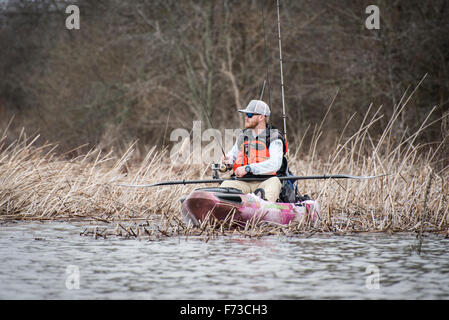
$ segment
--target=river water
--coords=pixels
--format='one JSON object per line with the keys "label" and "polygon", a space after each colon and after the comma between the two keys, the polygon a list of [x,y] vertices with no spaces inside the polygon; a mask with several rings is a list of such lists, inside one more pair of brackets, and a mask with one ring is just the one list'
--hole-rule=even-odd
{"label": "river water", "polygon": [[241,237],[225,237],[208,241],[192,238],[175,237],[152,241],[118,238],[96,239],[79,235],[85,229],[82,224],[53,222],[49,223],[20,223],[0,224],[0,299],[215,299],[413,299],[449,299],[449,268],[448,239],[438,235],[425,235],[420,256],[416,251],[417,240],[415,234],[361,234],[353,236],[320,235],[316,234],[309,238],[301,237],[280,238],[276,236],[253,239]]}

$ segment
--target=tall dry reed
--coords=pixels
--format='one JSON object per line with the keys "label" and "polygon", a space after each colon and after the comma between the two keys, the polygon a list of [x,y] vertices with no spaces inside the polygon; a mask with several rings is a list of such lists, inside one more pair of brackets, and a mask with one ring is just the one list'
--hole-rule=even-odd
{"label": "tall dry reed", "polygon": [[382,117],[380,108],[376,110],[369,109],[358,131],[346,138],[340,136],[326,157],[317,155],[315,150],[323,133],[319,127],[312,134],[312,147],[307,153],[298,148],[289,158],[291,170],[297,175],[322,174],[387,175],[380,178],[368,180],[305,180],[298,182],[300,193],[306,193],[320,202],[322,210],[318,222],[304,221],[287,226],[283,226],[255,223],[239,226],[228,221],[218,221],[202,224],[198,229],[187,225],[181,220],[179,199],[198,186],[194,185],[185,185],[148,188],[129,188],[117,186],[122,182],[140,184],[169,180],[210,178],[210,167],[187,164],[174,164],[167,162],[168,150],[157,151],[153,146],[142,160],[138,160],[133,155],[135,148],[134,143],[118,157],[112,152],[105,154],[96,149],[75,158],[67,159],[66,155],[56,155],[52,145],[34,146],[38,136],[28,138],[23,130],[18,140],[5,146],[6,134],[0,140],[0,220],[86,220],[103,222],[112,227],[101,230],[97,228],[83,233],[104,236],[112,234],[149,239],[171,236],[201,236],[207,239],[217,236],[236,233],[252,237],[275,234],[284,235],[310,234],[316,232],[395,232],[399,231],[418,232],[447,231],[449,219],[449,170],[435,171],[432,164],[442,145],[433,148],[415,143],[417,137],[431,124],[426,121],[412,134],[402,136],[399,140],[392,134],[399,116],[409,99],[404,96],[381,136],[375,140],[370,134],[370,129]]}

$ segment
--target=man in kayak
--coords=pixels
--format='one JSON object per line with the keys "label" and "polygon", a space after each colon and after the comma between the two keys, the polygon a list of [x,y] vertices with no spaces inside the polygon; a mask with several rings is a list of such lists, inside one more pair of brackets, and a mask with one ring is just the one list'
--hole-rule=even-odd
{"label": "man in kayak", "polygon": [[222,159],[223,164],[232,165],[235,176],[239,178],[245,177],[262,177],[267,179],[261,181],[249,182],[233,180],[224,181],[220,187],[230,187],[238,189],[245,193],[253,193],[260,194],[268,201],[275,202],[278,200],[282,185],[280,179],[276,176],[279,172],[283,163],[283,158],[286,151],[286,148],[282,134],[276,129],[274,129],[267,125],[267,119],[270,115],[270,108],[266,103],[260,100],[251,100],[246,109],[238,111],[245,114],[245,128],[230,151]]}

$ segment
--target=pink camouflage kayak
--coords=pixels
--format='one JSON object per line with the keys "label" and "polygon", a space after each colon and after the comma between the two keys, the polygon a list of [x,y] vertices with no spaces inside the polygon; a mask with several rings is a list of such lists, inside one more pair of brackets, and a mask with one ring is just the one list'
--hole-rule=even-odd
{"label": "pink camouflage kayak", "polygon": [[300,221],[307,215],[313,221],[318,218],[320,207],[318,202],[313,200],[307,200],[296,203],[291,203],[269,202],[253,194],[243,194],[239,190],[231,188],[207,188],[197,189],[193,191],[184,199],[182,199],[182,215],[185,222],[190,222],[194,225],[198,225],[202,222],[208,219],[212,221],[215,219],[222,221],[226,219],[245,223],[248,221],[256,221],[256,220],[280,224],[287,225],[294,221]]}

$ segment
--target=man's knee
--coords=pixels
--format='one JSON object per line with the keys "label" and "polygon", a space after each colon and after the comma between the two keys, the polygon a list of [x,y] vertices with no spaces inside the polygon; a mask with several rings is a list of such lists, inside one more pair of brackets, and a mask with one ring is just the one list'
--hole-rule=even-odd
{"label": "man's knee", "polygon": [[238,181],[224,180],[220,185],[220,187],[227,188],[233,188],[238,189],[242,191],[242,193],[250,193],[250,188],[244,182]]}
{"label": "man's knee", "polygon": [[223,181],[220,185],[220,187],[225,187],[223,188],[227,187],[230,187],[231,181],[225,180],[227,181]]}
{"label": "man's knee", "polygon": [[272,202],[276,202],[279,197],[280,192],[282,185],[281,180],[277,177],[273,177],[266,180],[262,183],[259,186],[265,190],[265,195],[267,200]]}
{"label": "man's knee", "polygon": [[281,189],[282,184],[279,178],[277,177],[274,177],[270,178],[261,183],[261,185],[260,186],[265,188],[266,187],[276,189]]}

